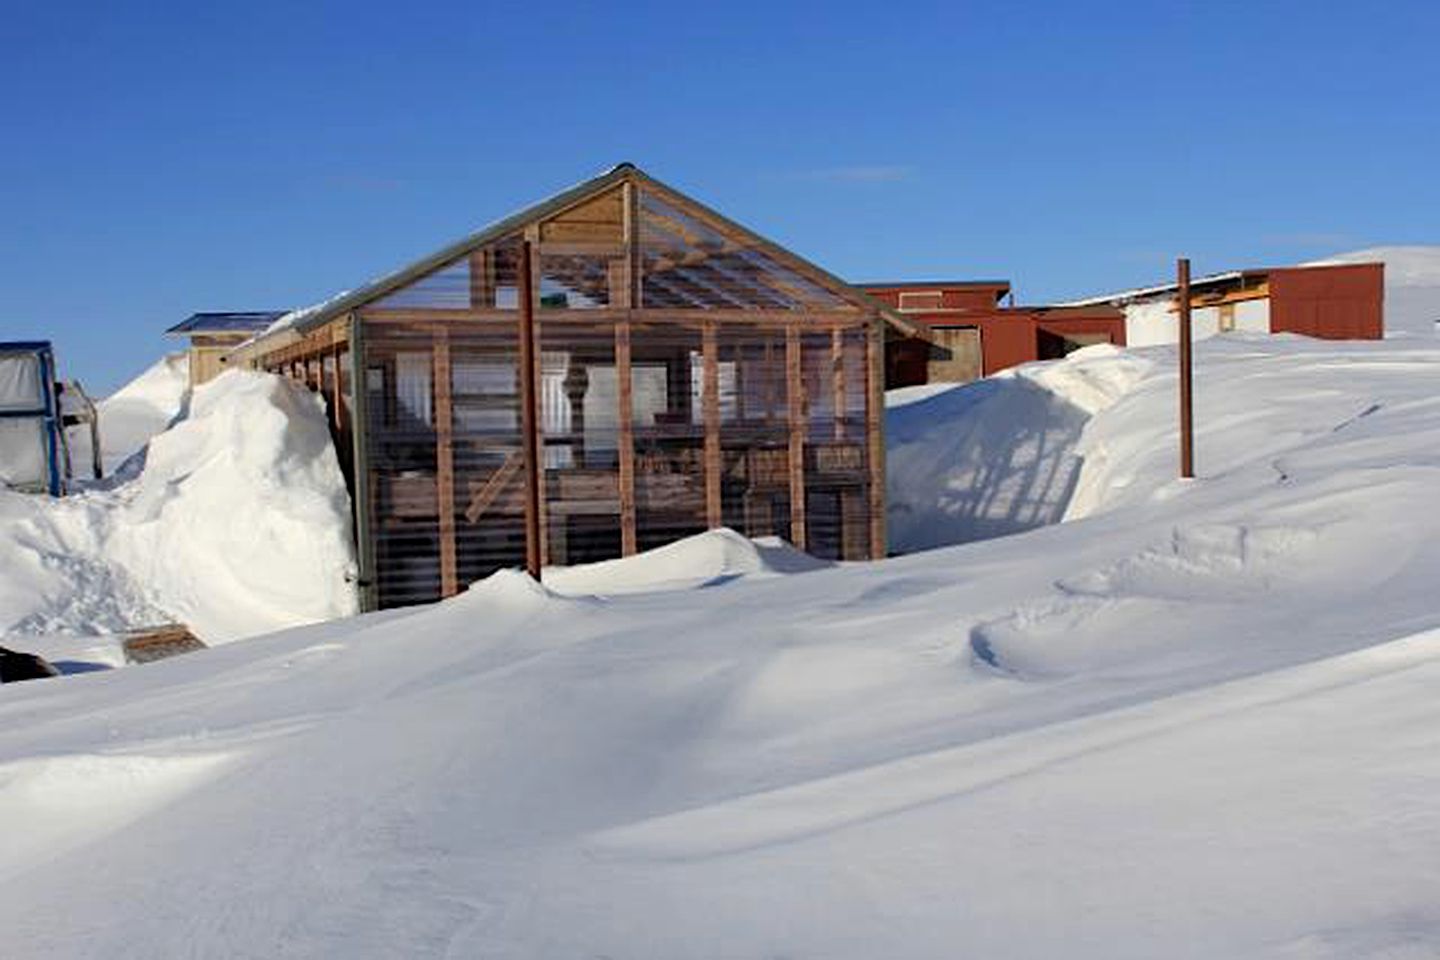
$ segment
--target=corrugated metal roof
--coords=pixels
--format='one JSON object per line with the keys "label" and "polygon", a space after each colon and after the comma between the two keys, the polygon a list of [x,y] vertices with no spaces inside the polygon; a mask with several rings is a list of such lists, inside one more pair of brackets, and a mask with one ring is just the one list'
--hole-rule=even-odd
{"label": "corrugated metal roof", "polygon": [[237,312],[198,312],[165,331],[170,335],[185,335],[199,333],[256,333],[264,330],[288,311],[239,311]]}
{"label": "corrugated metal roof", "polygon": [[[1171,282],[1166,284],[1120,291],[1114,293],[1057,303],[1055,306],[1088,306],[1129,302],[1157,295],[1170,293],[1178,290],[1178,283]],[[1191,289],[1238,281],[1262,280],[1270,273],[1269,269],[1232,271],[1191,278],[1190,284]]]}

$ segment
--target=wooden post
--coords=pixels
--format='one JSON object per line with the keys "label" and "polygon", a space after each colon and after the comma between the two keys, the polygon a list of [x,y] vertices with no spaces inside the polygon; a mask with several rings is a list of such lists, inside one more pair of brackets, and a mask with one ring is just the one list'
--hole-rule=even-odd
{"label": "wooden post", "polygon": [[870,551],[872,559],[883,559],[887,555],[885,442],[884,433],[884,393],[885,389],[884,322],[877,317],[870,322],[866,344],[866,366],[867,380],[865,420],[868,472],[868,500],[870,531]]}
{"label": "wooden post", "polygon": [[831,331],[832,392],[833,436],[835,440],[842,442],[845,438],[846,390],[846,375],[844,359],[844,332],[840,327]]}
{"label": "wooden post", "polygon": [[1193,451],[1193,414],[1192,335],[1190,285],[1190,263],[1187,257],[1177,260],[1177,273],[1179,320],[1179,365],[1180,467],[1180,477],[1189,479],[1194,477]]}
{"label": "wooden post", "polygon": [[493,251],[487,247],[472,252],[469,257],[469,295],[470,305],[473,309],[490,308],[495,307],[495,267]]}
{"label": "wooden post", "polygon": [[807,429],[800,334],[798,326],[792,322],[786,329],[786,365],[787,411],[789,423],[789,481],[791,528],[791,540],[794,546],[803,551],[806,547],[806,499],[804,449]]}
{"label": "wooden post", "polygon": [[704,467],[707,526],[713,529],[723,526],[721,485],[723,462],[721,449],[718,344],[716,322],[710,321],[704,325],[702,334],[703,378]]}
{"label": "wooden post", "polygon": [[456,512],[454,474],[451,358],[448,326],[438,325],[433,329],[433,375],[437,456],[436,484],[440,554],[441,594],[446,598],[459,592],[456,547]]}
{"label": "wooden post", "polygon": [[622,186],[626,255],[619,288],[611,291],[611,297],[627,310],[615,326],[615,364],[617,383],[617,447],[622,556],[632,556],[638,549],[633,418],[633,388],[631,354],[631,316],[640,303],[640,260],[637,192],[633,183],[627,180]]}
{"label": "wooden post", "polygon": [[615,326],[615,360],[617,383],[617,411],[618,427],[617,444],[622,556],[628,556],[637,552],[637,527],[635,489],[635,455],[633,429],[633,410],[631,358],[631,326],[629,320],[621,320]]}
{"label": "wooden post", "polygon": [[539,492],[542,467],[538,447],[539,417],[536,378],[535,327],[531,256],[533,247],[528,239],[522,245],[518,277],[519,315],[519,353],[518,360],[520,385],[522,448],[525,479],[526,571],[537,580],[541,577],[541,536]]}
{"label": "wooden post", "polygon": [[352,313],[347,320],[349,327],[350,396],[351,418],[352,495],[357,553],[360,609],[364,612],[376,610],[379,606],[372,510],[373,498],[368,451],[368,432],[374,411],[370,409],[366,377],[364,324]]}

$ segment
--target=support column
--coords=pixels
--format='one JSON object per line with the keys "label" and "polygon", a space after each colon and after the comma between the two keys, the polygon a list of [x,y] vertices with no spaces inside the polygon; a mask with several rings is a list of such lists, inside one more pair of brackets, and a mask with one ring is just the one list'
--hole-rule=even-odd
{"label": "support column", "polygon": [[867,447],[869,521],[870,525],[870,554],[872,559],[882,559],[887,555],[885,442],[884,433],[884,380],[885,370],[884,347],[884,322],[877,317],[871,319],[866,346],[866,362],[867,379],[865,424]]}
{"label": "support column", "polygon": [[526,570],[534,579],[539,580],[542,564],[542,534],[539,491],[543,465],[540,461],[538,446],[539,421],[536,382],[535,329],[531,255],[531,243],[527,240],[522,245],[519,269],[519,291],[518,358],[521,410],[521,445],[525,476]]}
{"label": "support column", "polygon": [[720,416],[718,338],[716,324],[714,320],[705,322],[702,333],[703,379],[702,390],[702,408],[704,427],[704,468],[707,526],[713,530],[723,525],[722,493],[721,486],[723,466],[720,436]]}
{"label": "support column", "polygon": [[793,322],[786,327],[786,380],[789,435],[789,481],[791,528],[791,540],[794,546],[802,550],[806,549],[806,499],[804,449],[807,429],[800,333],[799,328]]}
{"label": "support column", "polygon": [[453,421],[451,359],[448,327],[438,324],[433,330],[433,363],[434,407],[437,453],[436,484],[440,554],[441,593],[443,597],[454,596],[459,590],[457,565],[453,439]]}
{"label": "support column", "polygon": [[635,463],[631,361],[631,325],[629,319],[618,321],[615,330],[615,357],[617,384],[617,404],[618,430],[617,443],[622,555],[629,556],[637,552],[637,532],[635,490]]}

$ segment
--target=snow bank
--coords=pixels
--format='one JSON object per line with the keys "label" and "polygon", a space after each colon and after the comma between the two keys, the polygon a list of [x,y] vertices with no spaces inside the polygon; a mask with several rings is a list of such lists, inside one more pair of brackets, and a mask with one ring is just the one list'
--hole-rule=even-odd
{"label": "snow bank", "polygon": [[1387,335],[1400,334],[1434,336],[1440,323],[1440,246],[1382,246],[1339,254],[1314,265],[1371,262],[1383,262],[1385,266],[1385,325]]}
{"label": "snow bank", "polygon": [[1076,450],[1089,418],[1114,403],[1150,370],[1150,361],[1106,344],[1080,349],[1062,361],[1026,365],[968,385],[908,388],[887,394],[887,480],[889,547],[894,552],[907,552],[1007,535],[1060,521],[1065,514],[1080,475],[1081,459]]}
{"label": "snow bank", "polygon": [[[298,629],[133,670],[6,687],[0,694],[0,807],[48,844],[0,844],[6,957],[312,956],[685,957],[1422,957],[1440,940],[1439,684],[1440,468],[1440,345],[1417,339],[1364,344],[1218,338],[1197,347],[1198,481],[1175,482],[1173,366],[1161,351],[1085,430],[1110,452],[1097,508],[1079,521],[877,563],[838,564],[799,576],[740,576],[706,589],[567,598],[508,571],[445,603]],[[995,402],[1056,404],[1063,396],[1019,375],[979,392]],[[689,573],[725,568],[733,541],[720,536],[679,548],[722,558],[674,560]],[[953,403],[971,387],[917,402]]]}
{"label": "snow bank", "polygon": [[[0,540],[8,561],[0,575],[0,634],[102,634],[174,619],[185,623],[210,644],[294,625],[348,615],[356,611],[348,498],[329,437],[323,406],[316,396],[274,376],[233,370],[195,391],[188,416],[152,440],[140,475],[118,487],[57,500],[8,494],[0,498]],[[28,645],[44,654],[44,643]]]}
{"label": "snow bank", "polygon": [[562,594],[614,594],[673,589],[684,589],[724,583],[739,577],[764,577],[823,569],[831,564],[803,553],[779,538],[769,537],[752,540],[731,529],[723,528],[696,535],[629,557],[576,566],[546,568],[542,575],[544,585]]}
{"label": "snow bank", "polygon": [[322,402],[313,394],[271,375],[231,370],[195,391],[188,417],[151,441],[144,471],[127,494],[123,515],[113,526],[108,551],[133,577],[153,587],[162,604],[211,642],[355,613],[354,591],[347,581],[354,563],[348,496],[332,444]]}
{"label": "snow bank", "polygon": [[[180,352],[163,357],[111,396],[97,402],[103,467],[107,477],[114,473],[125,461],[144,449],[151,438],[164,431],[182,414],[190,392],[188,354]],[[68,436],[76,477],[88,477],[91,461],[89,428],[84,426],[70,429]]]}

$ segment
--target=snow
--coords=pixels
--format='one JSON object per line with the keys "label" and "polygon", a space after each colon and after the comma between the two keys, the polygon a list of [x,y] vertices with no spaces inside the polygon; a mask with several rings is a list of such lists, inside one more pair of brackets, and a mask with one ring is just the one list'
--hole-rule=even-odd
{"label": "snow", "polygon": [[1387,336],[1400,335],[1434,336],[1440,328],[1440,246],[1416,246],[1380,246],[1335,255],[1314,265],[1379,262],[1385,263],[1385,323]]}
{"label": "snow", "polygon": [[[182,414],[190,394],[188,355],[182,351],[164,356],[111,396],[97,402],[104,474],[108,477],[120,469],[125,462],[144,449],[151,438],[162,432]],[[89,427],[84,424],[67,432],[75,477],[83,479],[90,476],[91,457]]]}
{"label": "snow", "polygon": [[776,576],[825,568],[831,564],[805,554],[779,538],[771,537],[751,540],[732,530],[720,529],[689,537],[631,557],[569,567],[550,567],[541,572],[545,586],[562,594],[587,594],[606,595],[719,585],[738,577]]}
{"label": "snow", "polygon": [[1058,522],[1064,517],[1081,475],[1082,458],[1076,450],[1090,417],[1109,407],[1152,369],[1150,359],[1103,344],[1080,349],[1061,362],[1026,364],[967,386],[943,385],[903,388],[887,394],[887,519],[890,551],[901,553],[1007,535]]}
{"label": "snow", "polygon": [[275,376],[234,370],[195,390],[185,417],[150,441],[143,466],[130,481],[59,500],[0,491],[0,543],[5,561],[0,582],[0,636],[24,636],[23,648],[48,656],[66,654],[65,642],[51,636],[98,637],[179,619],[209,644],[355,613],[349,501],[330,440],[321,399]]}
{"label": "snow", "polygon": [[[1440,543],[1434,491],[1440,478],[1440,345],[1415,338],[1358,344],[1224,335],[1197,345],[1197,481],[1175,481],[1173,354],[1100,351],[972,387],[897,398],[889,416],[919,438],[929,418],[984,443],[1000,443],[978,420],[1018,412],[1081,460],[1062,522],[986,542],[796,572],[725,532],[540,585],[506,571],[443,604],[294,629],[142,667],[0,687],[0,809],[24,836],[0,846],[7,957],[303,956],[682,957],[1424,957],[1440,942],[1440,698],[1440,611],[1434,602]],[[988,484],[1018,490],[1006,472],[1033,473],[1036,455],[995,461]]]}

